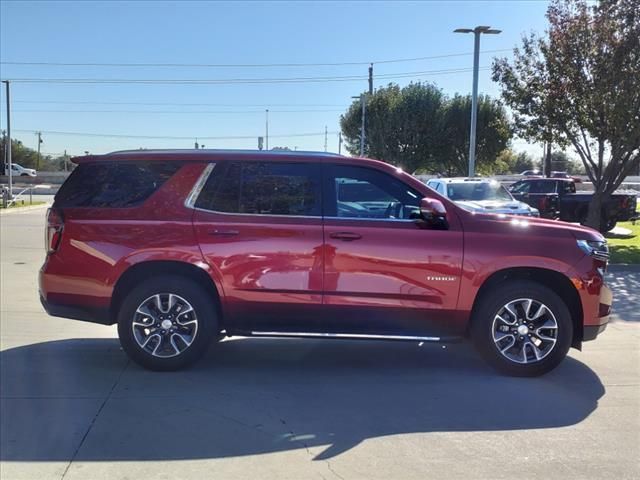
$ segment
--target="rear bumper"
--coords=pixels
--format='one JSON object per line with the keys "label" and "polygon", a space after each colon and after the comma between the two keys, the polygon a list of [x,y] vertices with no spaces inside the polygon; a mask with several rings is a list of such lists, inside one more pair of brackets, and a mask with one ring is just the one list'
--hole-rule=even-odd
{"label": "rear bumper", "polygon": [[98,308],[90,307],[55,304],[50,303],[42,296],[40,296],[40,300],[43,307],[48,314],[52,316],[65,318],[106,325],[112,325],[115,323],[112,319],[109,310],[106,308]]}

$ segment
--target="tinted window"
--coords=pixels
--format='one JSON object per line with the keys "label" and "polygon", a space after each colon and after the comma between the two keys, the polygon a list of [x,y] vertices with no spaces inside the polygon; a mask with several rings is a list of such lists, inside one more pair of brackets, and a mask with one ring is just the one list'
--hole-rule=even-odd
{"label": "tinted window", "polygon": [[529,192],[530,188],[530,183],[532,182],[517,182],[510,187],[509,190],[511,193],[520,194],[524,194]]}
{"label": "tinted window", "polygon": [[144,201],[177,171],[180,166],[178,163],[156,162],[132,162],[93,163],[82,164],[75,168],[55,197],[55,205],[59,207],[94,207],[117,208],[136,206]]}
{"label": "tinted window", "polygon": [[539,180],[537,181],[532,181],[531,184],[530,193],[555,193],[555,186],[556,182],[550,181]]}
{"label": "tinted window", "polygon": [[327,215],[348,218],[405,219],[418,212],[421,194],[399,180],[383,172],[374,169],[334,165],[329,167],[328,184],[329,194],[327,198]]}
{"label": "tinted window", "polygon": [[220,212],[250,214],[320,216],[320,174],[318,165],[298,163],[254,162],[225,162],[215,167],[196,204],[197,207]]}

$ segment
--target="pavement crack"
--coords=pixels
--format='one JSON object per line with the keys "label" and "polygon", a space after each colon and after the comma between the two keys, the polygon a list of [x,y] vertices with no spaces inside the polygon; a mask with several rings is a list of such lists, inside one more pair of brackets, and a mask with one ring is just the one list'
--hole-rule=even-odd
{"label": "pavement crack", "polygon": [[343,477],[334,470],[329,460],[325,460],[325,462],[330,472],[336,477],[342,480],[344,480],[344,477]]}
{"label": "pavement crack", "polygon": [[98,409],[81,440],[74,452],[61,477],[61,480],[63,480],[67,474],[72,464],[75,460],[80,450],[106,404],[112,396],[113,392],[120,381],[124,373],[130,364],[130,360],[127,361],[114,382],[104,400]]}

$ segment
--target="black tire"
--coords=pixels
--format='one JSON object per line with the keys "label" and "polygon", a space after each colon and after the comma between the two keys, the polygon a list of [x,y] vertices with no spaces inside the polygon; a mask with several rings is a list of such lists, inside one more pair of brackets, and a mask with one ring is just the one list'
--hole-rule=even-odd
{"label": "black tire", "polygon": [[[122,303],[118,315],[118,335],[123,349],[132,360],[144,368],[157,371],[171,371],[184,368],[194,363],[202,357],[219,333],[217,311],[214,298],[194,281],[186,277],[174,275],[162,275],[145,281],[131,290]],[[185,348],[174,356],[164,357],[155,356],[148,351],[142,348],[134,334],[134,319],[137,309],[144,301],[158,294],[162,295],[171,294],[176,295],[187,301],[193,309],[193,314],[197,320],[195,333],[192,337],[190,345],[177,340],[173,343]],[[167,341],[168,331],[161,341]],[[162,335],[156,333],[157,339]],[[176,319],[183,314],[177,314]]]}
{"label": "black tire", "polygon": [[[559,365],[567,354],[572,342],[573,334],[573,323],[568,307],[559,295],[550,289],[536,282],[527,280],[517,280],[499,285],[484,295],[473,315],[471,327],[471,337],[481,356],[491,365],[502,373],[513,376],[530,377],[539,376],[549,372]],[[499,313],[504,312],[503,307],[511,302],[520,299],[533,299],[534,305],[543,304],[550,311],[557,325],[555,332],[555,343],[548,350],[544,357],[539,360],[533,360],[528,363],[517,363],[501,353],[494,339],[494,320]],[[514,341],[518,342],[513,348],[518,353],[518,348],[523,342],[527,343],[527,335],[513,334]],[[533,346],[523,346],[520,352],[524,354],[523,359],[527,361],[527,356],[535,354]],[[501,347],[510,343],[510,339],[506,338],[504,343],[500,343]],[[496,320],[498,326],[504,325]],[[554,330],[546,330],[547,334]],[[533,340],[538,341],[534,334]],[[515,351],[509,348],[508,352]],[[507,337],[512,335],[509,331]]]}

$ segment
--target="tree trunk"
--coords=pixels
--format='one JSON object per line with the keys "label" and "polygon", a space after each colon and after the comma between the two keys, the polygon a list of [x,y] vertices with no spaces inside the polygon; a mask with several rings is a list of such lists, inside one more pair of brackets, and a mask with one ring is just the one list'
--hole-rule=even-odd
{"label": "tree trunk", "polygon": [[552,171],[551,162],[551,142],[547,142],[546,147],[546,153],[544,163],[544,176],[548,178],[551,176],[551,169]]}
{"label": "tree trunk", "polygon": [[609,197],[603,192],[599,192],[596,189],[589,204],[588,211],[586,219],[583,224],[592,228],[599,230],[603,227],[602,222],[602,207],[605,201],[606,197]]}

